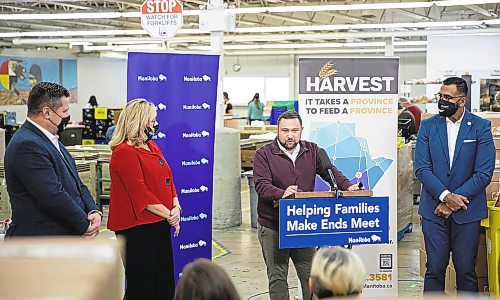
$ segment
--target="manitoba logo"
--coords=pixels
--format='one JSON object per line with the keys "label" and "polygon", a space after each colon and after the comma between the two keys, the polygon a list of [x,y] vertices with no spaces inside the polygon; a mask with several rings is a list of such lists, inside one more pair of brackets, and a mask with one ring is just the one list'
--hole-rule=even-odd
{"label": "manitoba logo", "polygon": [[205,74],[201,76],[184,76],[183,79],[186,82],[204,82],[211,81],[211,77],[209,75]]}
{"label": "manitoba logo", "polygon": [[168,79],[169,78],[165,75],[160,73],[158,76],[154,75],[138,75],[137,77],[137,81],[146,82],[152,82],[167,81]]}

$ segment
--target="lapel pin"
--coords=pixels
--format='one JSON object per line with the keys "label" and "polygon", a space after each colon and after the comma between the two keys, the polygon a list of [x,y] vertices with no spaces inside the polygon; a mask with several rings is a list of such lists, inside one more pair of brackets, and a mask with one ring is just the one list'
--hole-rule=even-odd
{"label": "lapel pin", "polygon": [[469,120],[467,123],[468,126],[471,126],[472,124]]}

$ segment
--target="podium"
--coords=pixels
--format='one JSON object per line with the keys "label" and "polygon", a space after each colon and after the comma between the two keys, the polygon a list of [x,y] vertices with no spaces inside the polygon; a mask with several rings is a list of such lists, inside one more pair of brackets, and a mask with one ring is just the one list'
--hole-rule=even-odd
{"label": "podium", "polygon": [[279,248],[295,248],[342,245],[381,244],[389,243],[389,197],[373,197],[373,191],[360,190],[360,191],[299,192],[279,201]]}
{"label": "podium", "polygon": [[337,193],[339,197],[373,197],[373,191],[365,190],[358,190],[356,191],[329,191],[307,192],[297,192],[287,197],[286,199],[298,199],[319,198],[337,198]]}

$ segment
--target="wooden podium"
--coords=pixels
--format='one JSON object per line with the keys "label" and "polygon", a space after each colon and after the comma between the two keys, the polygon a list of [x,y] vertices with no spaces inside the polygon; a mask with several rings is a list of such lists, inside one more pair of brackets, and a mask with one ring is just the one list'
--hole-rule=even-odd
{"label": "wooden podium", "polygon": [[[337,198],[337,191],[321,191],[319,192],[298,192],[291,195],[284,199],[295,199],[316,198]],[[373,197],[373,191],[367,190],[358,190],[356,191],[338,191],[338,197]]]}

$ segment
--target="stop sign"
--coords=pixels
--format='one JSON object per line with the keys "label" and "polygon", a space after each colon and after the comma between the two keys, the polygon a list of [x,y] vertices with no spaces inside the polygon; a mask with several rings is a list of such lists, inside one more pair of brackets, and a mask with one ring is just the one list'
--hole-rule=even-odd
{"label": "stop sign", "polygon": [[148,33],[152,37],[158,39],[168,39],[174,37],[177,31],[183,26],[182,5],[178,0],[145,0],[141,7],[141,25]]}

